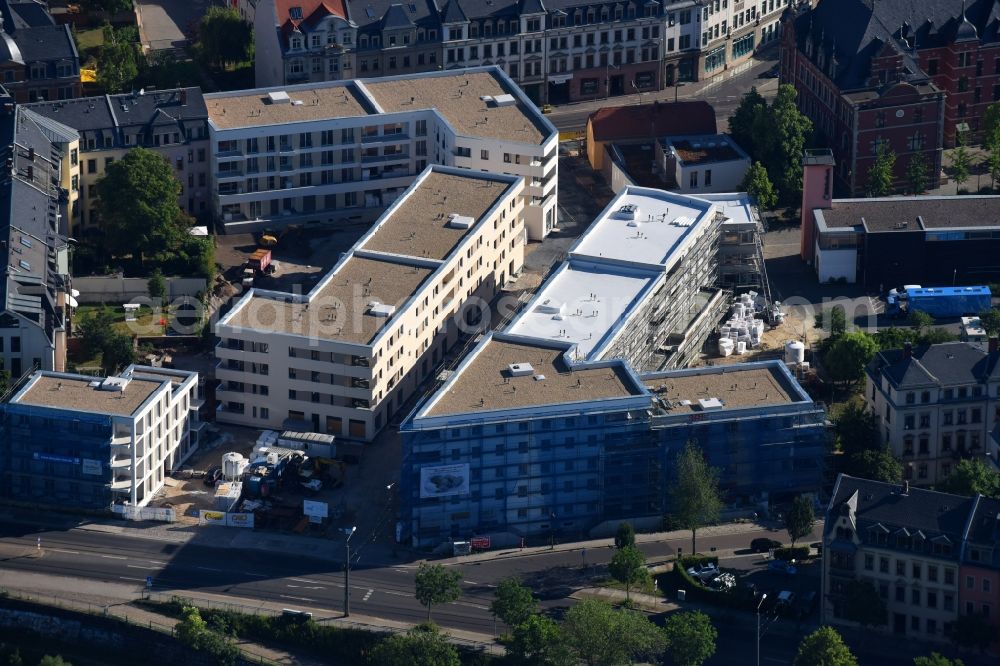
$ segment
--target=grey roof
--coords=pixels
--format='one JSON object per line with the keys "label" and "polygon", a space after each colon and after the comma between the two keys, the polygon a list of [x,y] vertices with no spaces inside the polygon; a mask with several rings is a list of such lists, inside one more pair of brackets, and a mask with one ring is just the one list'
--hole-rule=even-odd
{"label": "grey roof", "polygon": [[11,108],[5,105],[0,113],[0,145],[14,147],[2,149],[0,159],[10,160],[0,183],[0,237],[4,242],[4,279],[0,284],[0,306],[5,314],[18,316],[40,327],[52,343],[54,327],[61,325],[61,316],[55,304],[55,290],[61,286],[62,278],[56,271],[54,247],[60,242],[59,218],[65,219],[66,195],[58,189],[61,150],[50,140],[51,133],[59,128],[47,125],[36,114],[19,106]]}
{"label": "grey roof", "polygon": [[885,376],[895,386],[900,389],[933,386],[948,386],[977,383],[996,376],[1000,354],[988,354],[976,345],[963,342],[952,342],[913,347],[911,356],[907,358],[904,349],[887,350],[879,352],[868,365],[869,374]]}
{"label": "grey roof", "polygon": [[410,14],[401,4],[396,3],[391,5],[382,17],[382,29],[387,30],[397,29],[411,27],[414,23]]}
{"label": "grey roof", "polygon": [[[868,87],[871,59],[887,46],[903,57],[905,67],[909,70],[908,79],[925,79],[926,75],[912,57],[912,47],[921,48],[937,46],[970,37],[970,28],[985,42],[996,41],[998,32],[997,0],[838,0],[821,0],[813,10],[799,15],[794,22],[799,48],[804,50],[807,36],[811,35],[814,45],[825,50],[828,57],[834,55],[839,65],[832,79],[843,91]],[[963,20],[962,7],[968,20]]]}
{"label": "grey roof", "polygon": [[969,528],[968,539],[970,544],[982,545],[992,550],[992,559],[982,563],[995,568],[1000,568],[1000,548],[995,547],[1000,541],[1000,499],[981,497],[978,502]]}
{"label": "grey roof", "polygon": [[447,4],[441,13],[441,22],[445,24],[452,23],[464,23],[468,21],[468,17],[465,13],[459,0],[449,0]]}
{"label": "grey roof", "polygon": [[414,25],[431,26],[439,25],[439,10],[434,4],[434,0],[371,0],[345,0],[350,19],[361,28],[362,32],[369,32],[386,28],[391,29],[398,29],[405,26],[400,25],[401,18],[397,17],[391,19],[393,25],[383,26],[386,15],[390,13],[390,9],[395,5],[399,5],[404,11],[409,21]]}
{"label": "grey roof", "polygon": [[0,0],[0,4],[5,26],[10,26],[13,30],[50,25],[54,26],[55,22],[46,5],[38,0]]}
{"label": "grey roof", "polygon": [[[26,28],[17,31],[11,36],[20,51],[25,63],[44,61],[50,62],[68,59],[74,60],[78,59],[78,54],[69,29],[68,25],[53,25]],[[53,70],[49,75],[55,75]]]}
{"label": "grey roof", "polygon": [[853,477],[841,474],[838,478],[830,504],[831,515],[826,522],[826,529],[831,530],[834,525],[833,517],[850,505],[854,505],[858,533],[881,525],[891,533],[901,528],[907,528],[910,532],[921,531],[925,539],[930,540],[937,536],[946,536],[953,545],[956,557],[976,501],[976,497],[967,497],[912,487],[907,490],[903,486]]}
{"label": "grey roof", "polygon": [[936,228],[987,227],[1000,227],[997,211],[1000,206],[1000,196],[926,196],[892,197],[873,199],[834,199],[831,209],[821,211],[827,227],[860,227],[864,221],[864,229],[870,232],[887,231],[919,231]]}

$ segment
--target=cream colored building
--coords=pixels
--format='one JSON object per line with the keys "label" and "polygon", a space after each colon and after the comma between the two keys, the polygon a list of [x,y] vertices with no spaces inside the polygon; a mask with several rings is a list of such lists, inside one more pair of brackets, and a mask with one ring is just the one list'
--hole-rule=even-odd
{"label": "cream colored building", "polygon": [[460,335],[461,322],[474,323],[480,309],[465,307],[473,296],[489,301],[512,275],[521,271],[525,239],[525,183],[522,177],[435,166],[427,168],[320,282],[306,295],[251,289],[215,327],[217,336],[218,421],[264,428],[280,428],[302,424],[312,430],[369,442],[438,364]]}

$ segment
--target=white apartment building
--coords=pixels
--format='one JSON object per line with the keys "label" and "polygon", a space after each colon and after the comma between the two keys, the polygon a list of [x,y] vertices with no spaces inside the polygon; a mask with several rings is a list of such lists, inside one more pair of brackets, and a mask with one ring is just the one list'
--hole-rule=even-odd
{"label": "white apartment building", "polygon": [[165,476],[197,450],[199,433],[204,425],[197,416],[203,402],[198,396],[198,373],[132,365],[116,377],[102,379],[84,375],[39,371],[30,377],[3,409],[7,434],[3,439],[7,461],[3,470],[5,493],[22,500],[48,504],[64,502],[90,508],[109,508],[114,504],[146,505],[163,486]]}
{"label": "white apartment building", "polygon": [[435,164],[524,177],[524,218],[530,239],[542,239],[556,224],[558,132],[500,69],[482,68],[373,79],[360,79],[205,95],[210,128],[214,206],[227,231],[248,231],[289,224],[332,223],[373,219],[390,205],[428,165]]}
{"label": "white apartment building", "polygon": [[460,335],[459,322],[474,324],[481,310],[464,306],[473,296],[489,301],[512,274],[521,271],[525,239],[525,178],[450,167],[429,166],[318,284],[306,295],[251,289],[214,328],[220,340],[216,349],[220,422],[275,429],[299,426],[351,439],[370,441],[434,369]]}
{"label": "white apartment building", "polygon": [[987,460],[996,461],[1000,449],[990,434],[1000,422],[1000,370],[997,350],[988,351],[977,345],[963,342],[954,342],[879,352],[867,368],[865,396],[867,406],[875,416],[884,441],[904,465],[904,477],[919,485],[934,485],[949,476],[959,460],[965,457],[985,455]]}

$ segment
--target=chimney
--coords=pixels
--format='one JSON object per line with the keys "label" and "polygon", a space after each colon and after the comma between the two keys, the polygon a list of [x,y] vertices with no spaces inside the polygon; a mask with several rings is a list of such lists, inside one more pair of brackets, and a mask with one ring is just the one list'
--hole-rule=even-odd
{"label": "chimney", "polygon": [[181,105],[186,105],[187,101],[187,93],[186,89],[181,88],[179,95]]}
{"label": "chimney", "polygon": [[988,350],[990,354],[996,353],[1000,347],[1000,339],[994,336],[989,338],[988,343]]}
{"label": "chimney", "polygon": [[28,152],[28,159],[33,162],[35,158],[35,151],[34,147],[29,147]]}
{"label": "chimney", "polygon": [[912,342],[905,342],[903,350],[903,358],[908,359],[912,358]]}

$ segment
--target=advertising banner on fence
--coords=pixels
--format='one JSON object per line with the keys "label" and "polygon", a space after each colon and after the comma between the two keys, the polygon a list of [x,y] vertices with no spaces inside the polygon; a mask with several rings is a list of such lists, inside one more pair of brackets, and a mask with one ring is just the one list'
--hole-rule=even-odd
{"label": "advertising banner on fence", "polygon": [[151,507],[138,507],[131,505],[114,505],[112,508],[113,512],[120,514],[123,518],[136,521],[143,521],[148,520],[164,522],[174,522],[176,518],[175,510],[171,508]]}
{"label": "advertising banner on fence", "polygon": [[227,515],[225,512],[201,510],[199,516],[199,525],[207,525],[211,524],[218,525],[226,525],[227,519]]}
{"label": "advertising banner on fence", "polygon": [[420,471],[420,498],[444,497],[469,494],[469,463],[451,465],[422,467]]}
{"label": "advertising banner on fence", "polygon": [[227,513],[226,525],[231,527],[252,528],[254,527],[254,513]]}
{"label": "advertising banner on fence", "polygon": [[324,502],[308,500],[303,500],[303,514],[312,518],[328,518],[328,504]]}

